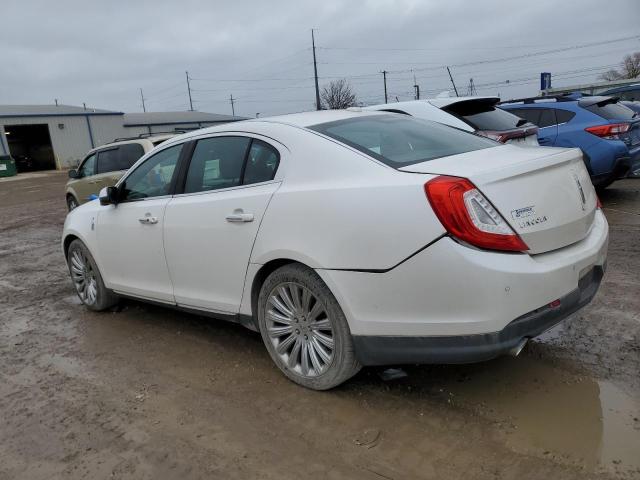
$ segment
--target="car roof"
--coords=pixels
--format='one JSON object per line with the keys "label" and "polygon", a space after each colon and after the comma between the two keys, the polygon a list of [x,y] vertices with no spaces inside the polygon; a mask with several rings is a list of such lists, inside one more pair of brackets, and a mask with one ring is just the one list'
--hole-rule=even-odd
{"label": "car roof", "polygon": [[196,130],[174,137],[166,143],[167,146],[179,142],[187,140],[192,137],[205,135],[211,133],[236,131],[238,132],[258,130],[258,125],[271,124],[280,124],[303,128],[306,128],[314,125],[352,118],[380,115],[391,115],[387,112],[369,111],[363,111],[359,108],[352,108],[344,110],[329,110],[313,111],[259,118],[217,125]]}
{"label": "car roof", "polygon": [[617,87],[609,89],[604,92],[601,93],[605,95],[622,92],[640,90],[640,83],[636,83],[638,84],[634,84]]}
{"label": "car roof", "polygon": [[489,96],[464,96],[462,97],[440,97],[406,101],[398,102],[394,102],[369,106],[364,108],[364,110],[399,109],[403,109],[401,108],[425,104],[425,103],[430,104],[438,108],[446,107],[458,103],[473,100],[495,100],[495,102],[499,102],[499,97]]}
{"label": "car roof", "polygon": [[90,150],[87,154],[90,154],[102,149],[116,146],[135,143],[140,144],[146,141],[153,143],[158,141],[167,140],[176,136],[176,134],[159,134],[157,135],[152,135],[141,137],[136,137],[121,139],[98,146]]}

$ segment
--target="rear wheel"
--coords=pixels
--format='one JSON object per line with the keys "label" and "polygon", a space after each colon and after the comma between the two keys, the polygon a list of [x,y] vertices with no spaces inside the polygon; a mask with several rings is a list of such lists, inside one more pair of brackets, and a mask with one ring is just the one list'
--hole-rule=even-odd
{"label": "rear wheel", "polygon": [[68,196],[67,194],[67,202],[68,210],[71,211],[79,206],[79,205],[76,199],[73,195],[69,194]]}
{"label": "rear wheel", "polygon": [[80,299],[85,306],[91,310],[100,311],[107,309],[115,305],[118,301],[118,297],[105,287],[103,280],[94,259],[84,244],[80,240],[76,239],[70,244],[67,256],[67,260],[72,280],[77,293]]}
{"label": "rear wheel", "polygon": [[350,331],[345,317],[338,303],[326,285],[314,271],[300,264],[289,264],[278,269],[268,276],[261,288],[258,303],[258,321],[262,337],[270,356],[283,373],[291,380],[305,387],[317,390],[325,390],[337,386],[357,373],[361,367],[356,359]]}

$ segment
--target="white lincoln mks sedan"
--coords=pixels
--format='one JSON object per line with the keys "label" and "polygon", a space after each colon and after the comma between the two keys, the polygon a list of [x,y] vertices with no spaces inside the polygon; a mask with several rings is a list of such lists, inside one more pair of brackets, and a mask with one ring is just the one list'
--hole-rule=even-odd
{"label": "white lincoln mks sedan", "polygon": [[113,306],[119,297],[135,298],[234,321],[260,332],[271,358],[288,378],[311,389],[330,389],[354,375],[362,365],[476,362],[507,354],[517,354],[525,343],[587,304],[594,297],[604,273],[609,229],[578,149],[522,148],[506,145],[443,125],[393,113],[349,111],[323,111],[246,121],[207,128],[173,138],[142,157],[115,186],[103,189],[99,199],[73,210],[66,219],[62,244],[74,286],[86,308],[99,311]]}

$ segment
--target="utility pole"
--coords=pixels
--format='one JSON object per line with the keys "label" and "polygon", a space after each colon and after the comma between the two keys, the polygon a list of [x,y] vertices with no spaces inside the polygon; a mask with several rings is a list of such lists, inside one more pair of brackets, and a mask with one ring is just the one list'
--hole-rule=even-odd
{"label": "utility pole", "polygon": [[446,68],[448,72],[451,82],[453,86],[456,97],[460,96],[459,95],[454,81],[451,74],[449,67],[447,66]]}
{"label": "utility pole", "polygon": [[232,109],[232,115],[235,116],[234,103],[234,99],[231,93],[230,97],[230,101]]}
{"label": "utility pole", "polygon": [[190,79],[188,73],[188,71],[185,72],[186,76],[187,86],[188,90],[188,94],[190,107],[190,111],[193,111],[193,105],[191,93],[190,84]]}
{"label": "utility pole", "polygon": [[420,88],[418,84],[416,79],[415,72],[413,76],[414,78],[414,82],[415,96],[415,100],[419,100],[420,98]]}
{"label": "utility pole", "polygon": [[381,73],[383,74],[384,90],[385,105],[387,102],[388,104],[387,86],[386,75],[388,72],[385,70],[384,69]]}
{"label": "utility pole", "polygon": [[142,88],[140,88],[140,92],[141,100],[142,104],[143,112],[146,112],[145,99],[144,97]]}
{"label": "utility pole", "polygon": [[314,29],[311,29],[312,35],[312,46],[313,56],[314,74],[315,84],[316,106],[316,110],[321,110],[321,106],[319,89],[317,68],[316,51],[314,33]]}

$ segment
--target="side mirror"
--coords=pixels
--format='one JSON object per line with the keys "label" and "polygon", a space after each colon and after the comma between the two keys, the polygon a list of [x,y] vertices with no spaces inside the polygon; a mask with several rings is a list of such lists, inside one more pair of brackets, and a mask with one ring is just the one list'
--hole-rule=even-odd
{"label": "side mirror", "polygon": [[100,204],[104,206],[109,205],[116,205],[118,202],[118,189],[113,186],[102,188],[99,194],[99,198]]}
{"label": "side mirror", "polygon": [[77,170],[76,169],[72,169],[68,171],[68,174],[69,178],[74,179],[79,178],[79,175]]}

